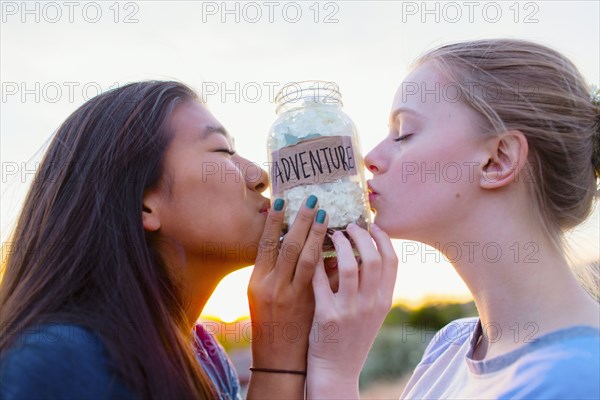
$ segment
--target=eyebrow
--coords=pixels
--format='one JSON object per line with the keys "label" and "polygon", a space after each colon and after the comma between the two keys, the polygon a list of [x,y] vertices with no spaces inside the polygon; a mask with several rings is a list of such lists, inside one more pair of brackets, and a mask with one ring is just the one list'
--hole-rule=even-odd
{"label": "eyebrow", "polygon": [[235,146],[235,138],[232,137],[224,127],[220,126],[212,126],[208,125],[210,126],[206,126],[204,130],[203,130],[200,138],[205,139],[212,134],[219,134],[223,135],[226,139],[230,140],[234,148]]}
{"label": "eyebrow", "polygon": [[216,133],[220,134],[228,138],[231,136],[229,134],[224,127],[220,126],[206,126],[202,133],[202,138],[206,138],[207,137],[211,134]]}
{"label": "eyebrow", "polygon": [[414,116],[422,118],[422,115],[418,112],[412,109],[408,108],[400,107],[393,111],[390,117],[389,123],[392,125],[394,124],[398,116],[402,113],[404,113],[413,114]]}

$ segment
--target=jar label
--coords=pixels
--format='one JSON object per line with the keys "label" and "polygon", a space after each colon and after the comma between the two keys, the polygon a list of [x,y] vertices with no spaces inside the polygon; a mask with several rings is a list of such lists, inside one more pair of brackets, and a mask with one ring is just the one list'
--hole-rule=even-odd
{"label": "jar label", "polygon": [[324,136],[302,141],[298,143],[272,152],[271,181],[273,193],[277,193],[301,185],[327,183],[338,181],[342,177],[357,175],[355,154],[350,136]]}

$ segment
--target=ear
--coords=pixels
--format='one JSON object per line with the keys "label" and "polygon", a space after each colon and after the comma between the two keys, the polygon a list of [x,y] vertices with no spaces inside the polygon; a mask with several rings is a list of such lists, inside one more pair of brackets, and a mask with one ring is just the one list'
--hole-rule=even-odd
{"label": "ear", "polygon": [[145,192],[143,198],[142,220],[144,229],[147,231],[152,232],[158,231],[160,229],[161,225],[160,219],[158,215],[159,193],[156,191],[149,192]]}
{"label": "ear", "polygon": [[527,162],[528,150],[528,145],[526,137],[521,131],[516,130],[512,130],[493,137],[486,141],[487,153],[487,159],[481,170],[480,186],[485,189],[495,189],[504,187],[513,182],[518,181],[519,174],[523,173]]}

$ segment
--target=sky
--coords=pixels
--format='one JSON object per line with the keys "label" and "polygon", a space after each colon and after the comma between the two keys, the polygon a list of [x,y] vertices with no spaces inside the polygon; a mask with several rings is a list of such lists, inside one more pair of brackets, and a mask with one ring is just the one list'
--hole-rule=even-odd
{"label": "sky", "polygon": [[[391,101],[411,62],[428,49],[447,42],[496,37],[521,38],[541,42],[565,54],[576,64],[590,85],[600,83],[600,7],[598,1],[541,1],[451,2],[373,1],[223,2],[179,1],[35,2],[3,1],[0,34],[0,78],[2,82],[0,118],[2,176],[0,232],[4,249],[46,143],[60,123],[83,102],[106,89],[143,79],[173,79],[185,82],[202,94],[210,109],[235,138],[238,152],[263,166],[267,162],[266,141],[269,128],[275,119],[274,93],[286,83],[313,79],[336,82],[343,96],[344,110],[357,125],[363,155],[385,137]],[[427,297],[470,298],[467,289],[446,260],[418,244],[395,240],[395,248],[402,253],[394,299],[415,304]],[[232,320],[248,313],[244,295],[251,267],[227,276],[207,305],[204,313]],[[600,217],[597,208],[590,219],[568,236],[578,262],[600,259]]]}

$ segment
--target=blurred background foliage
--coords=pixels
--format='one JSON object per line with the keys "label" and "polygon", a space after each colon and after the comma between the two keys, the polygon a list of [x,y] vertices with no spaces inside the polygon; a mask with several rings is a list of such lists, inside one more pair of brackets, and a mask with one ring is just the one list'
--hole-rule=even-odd
{"label": "blurred background foliage", "polygon": [[[403,305],[397,305],[392,308],[387,316],[370,352],[360,377],[361,394],[367,393],[372,394],[382,392],[376,390],[378,386],[389,386],[386,390],[393,392],[396,399],[400,396],[402,387],[420,360],[427,345],[437,331],[449,323],[460,318],[478,316],[474,302],[462,303],[438,303],[426,303],[418,307],[413,308]],[[251,363],[250,344],[250,320],[244,320],[228,324],[218,321],[207,321],[203,322],[214,334],[229,354],[235,366],[243,386],[248,383],[249,375],[248,369]],[[377,398],[377,394],[373,394],[373,398]]]}
{"label": "blurred background foliage", "polygon": [[[387,381],[399,379],[403,376],[411,373],[420,360],[426,347],[437,331],[449,323],[460,318],[477,316],[477,312],[474,302],[467,303],[434,303],[426,304],[414,309],[400,305],[393,307],[386,318],[370,352],[360,377],[361,389],[381,381]],[[401,393],[397,393],[398,398]]]}

